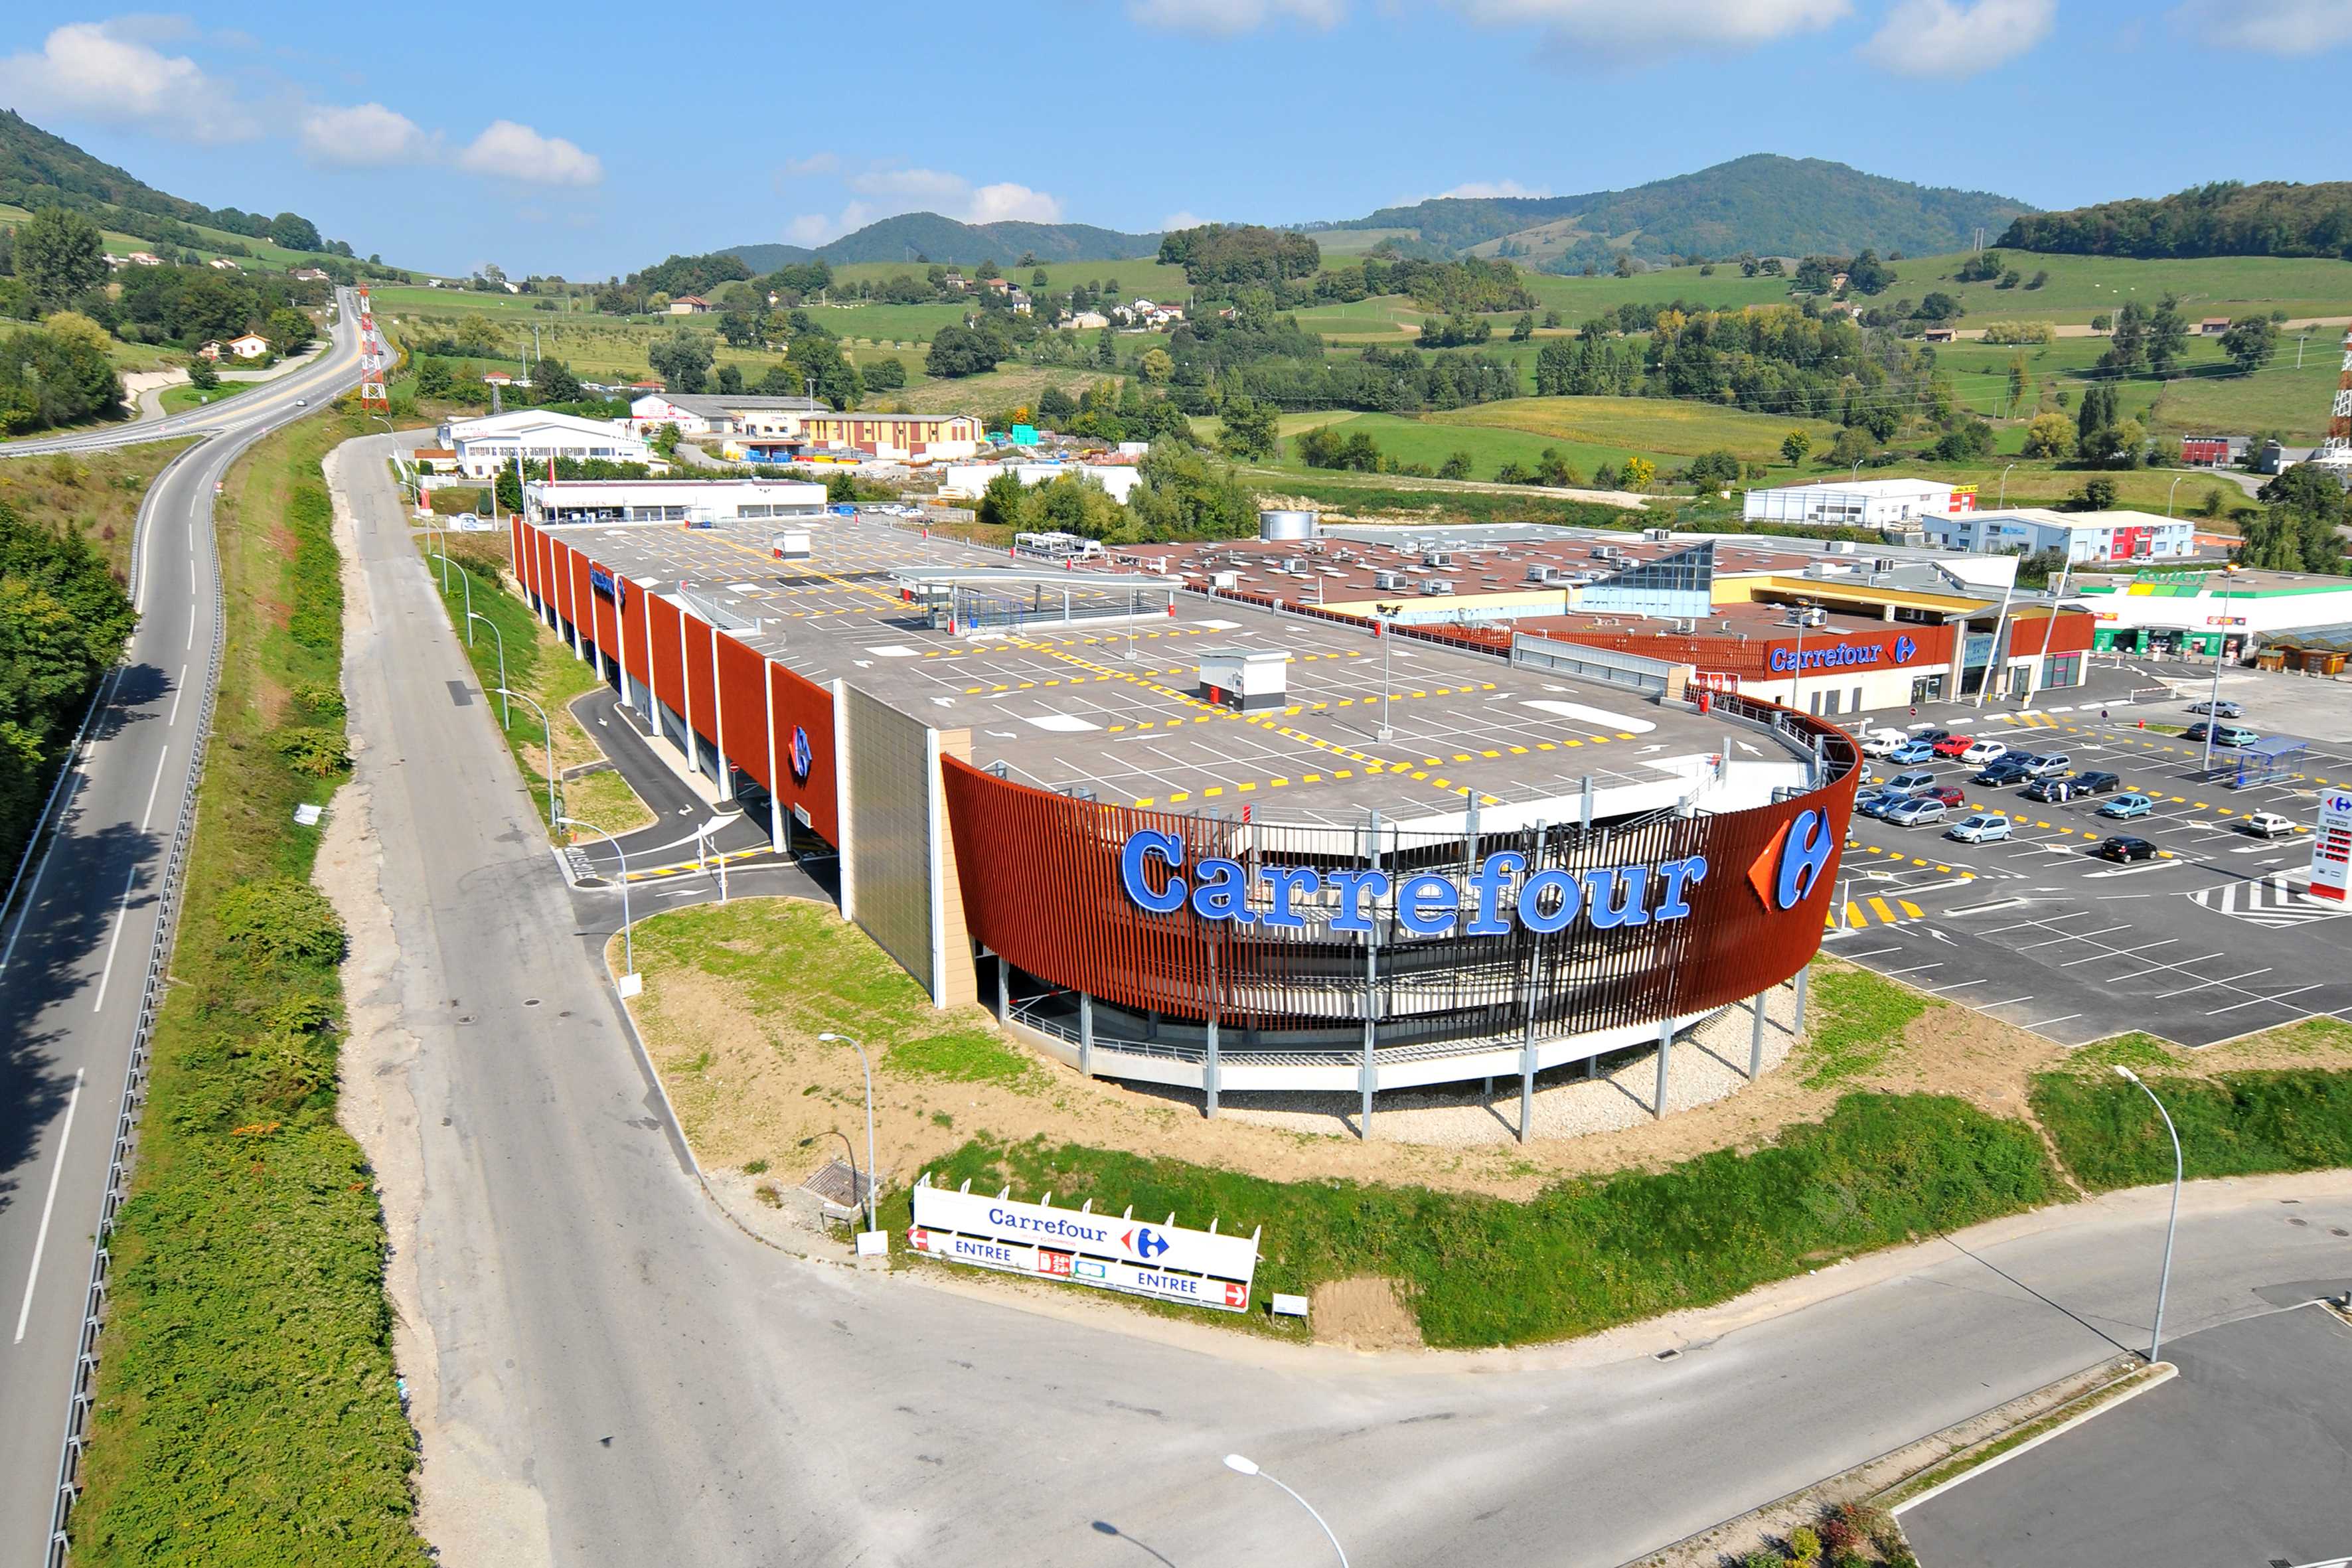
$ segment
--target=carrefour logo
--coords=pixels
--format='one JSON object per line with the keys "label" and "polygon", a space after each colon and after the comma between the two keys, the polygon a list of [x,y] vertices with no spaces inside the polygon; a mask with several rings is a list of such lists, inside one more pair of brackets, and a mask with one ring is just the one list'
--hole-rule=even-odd
{"label": "carrefour logo", "polygon": [[1803,902],[1817,887],[1833,850],[1834,842],[1827,814],[1808,808],[1781,827],[1750,868],[1748,880],[1766,907],[1785,911]]}
{"label": "carrefour logo", "polygon": [[1920,650],[1914,638],[1905,634],[1889,646],[1881,644],[1856,645],[1841,643],[1800,649],[1774,648],[1769,655],[1769,668],[1775,672],[1874,666],[1882,662],[1901,666],[1912,661]]}
{"label": "carrefour logo", "polygon": [[1894,646],[1894,662],[1899,665],[1909,662],[1917,652],[1917,646],[1915,640],[1907,636],[1899,637]]}
{"label": "carrefour logo", "polygon": [[1139,1227],[1134,1231],[1121,1237],[1122,1245],[1147,1260],[1158,1258],[1169,1250],[1171,1245],[1167,1238],[1147,1227]]}
{"label": "carrefour logo", "polygon": [[808,780],[813,767],[813,753],[810,742],[804,728],[795,725],[791,739],[789,762],[792,772],[796,781],[804,784]]}

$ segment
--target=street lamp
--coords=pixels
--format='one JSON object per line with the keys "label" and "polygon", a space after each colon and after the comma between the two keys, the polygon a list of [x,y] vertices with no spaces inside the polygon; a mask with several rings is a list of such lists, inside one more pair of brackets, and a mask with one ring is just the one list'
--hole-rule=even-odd
{"label": "street lamp", "polygon": [[1389,645],[1392,639],[1394,627],[1393,618],[1402,609],[1402,604],[1376,604],[1374,607],[1381,621],[1375,626],[1382,645],[1382,690],[1381,720],[1376,737],[1380,742],[1386,742],[1393,740],[1393,731],[1390,720],[1391,702],[1390,681],[1390,664]]}
{"label": "street lamp", "polygon": [[849,1044],[858,1054],[865,1075],[866,1125],[868,1147],[868,1161],[866,1199],[868,1232],[878,1229],[875,1215],[875,1186],[877,1169],[875,1152],[875,1130],[871,1068],[865,1048],[854,1037],[825,1031],[817,1037],[821,1042]]}
{"label": "street lamp", "polygon": [[2148,1359],[2151,1365],[2158,1359],[2163,1319],[2183,1174],[2183,1158],[2177,1131],[2162,1103],[2144,1081],[2126,1066],[2116,1064],[2115,1070],[2120,1077],[2140,1088],[2157,1108],[2173,1142],[2176,1168],[2158,1293]]}
{"label": "street lamp", "polygon": [[2179,483],[2188,476],[2183,475],[2176,477],[2168,489],[2167,517],[2170,518],[2173,514],[2174,495]]}
{"label": "street lamp", "polygon": [[2011,462],[2003,468],[2000,477],[1997,510],[2005,510],[2005,492],[2007,475],[2018,464]]}
{"label": "street lamp", "polygon": [[625,851],[613,834],[592,824],[559,815],[555,820],[559,826],[580,828],[601,835],[613,847],[619,862],[619,882],[623,905],[623,933],[625,947],[625,972],[619,979],[616,988],[623,996],[634,994],[640,985],[634,963]]}
{"label": "street lamp", "polygon": [[[497,642],[499,674],[499,688],[502,692],[507,685],[506,665],[504,658],[502,635],[496,624],[488,617],[472,612],[469,607],[467,611],[467,641],[470,647],[473,641],[472,624],[478,620],[492,630]],[[509,721],[510,710],[502,696],[502,731],[506,728]]]}
{"label": "street lamp", "polygon": [[1337,1535],[1317,1510],[1293,1489],[1261,1469],[1253,1460],[1237,1454],[1228,1454],[1223,1460],[1225,1467],[1239,1474],[1264,1479],[1280,1488],[1309,1513],[1331,1542],[1341,1568],[1348,1568],[1348,1561]]}
{"label": "street lamp", "polygon": [[549,797],[549,808],[551,820],[561,816],[560,801],[557,793],[552,748],[551,727],[545,710],[533,700],[522,693],[511,691],[502,685],[495,693],[504,698],[510,697],[526,702],[542,720]]}

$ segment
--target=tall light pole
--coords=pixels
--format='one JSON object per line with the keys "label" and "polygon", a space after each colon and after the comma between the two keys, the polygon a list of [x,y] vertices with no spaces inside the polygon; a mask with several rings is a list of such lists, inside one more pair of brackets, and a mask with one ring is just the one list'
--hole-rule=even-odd
{"label": "tall light pole", "polygon": [[625,850],[610,832],[585,822],[559,815],[555,820],[561,826],[584,829],[600,835],[612,846],[619,862],[619,882],[623,905],[623,933],[625,947],[625,971],[616,986],[623,996],[634,994],[637,988],[637,977],[634,963]]}
{"label": "tall light pole", "polygon": [[866,1198],[868,1232],[878,1228],[875,1215],[875,1187],[877,1170],[875,1149],[875,1124],[870,1062],[861,1043],[854,1037],[843,1034],[825,1032],[817,1037],[821,1042],[849,1044],[857,1052],[865,1076],[868,1161]]}
{"label": "tall light pole", "polygon": [[2162,1103],[2145,1082],[2126,1066],[2116,1064],[2115,1069],[2119,1076],[2140,1088],[2158,1110],[2173,1142],[2176,1168],[2158,1292],[2148,1359],[2151,1365],[2159,1359],[2161,1334],[2184,1169],[2181,1148],[2177,1131]]}
{"label": "tall light pole", "polygon": [[2225,616],[2221,618],[2224,624],[2217,631],[2215,637],[2213,677],[2207,713],[2201,770],[2210,773],[2211,768],[2215,730],[2220,718],[2217,709],[2220,700],[2219,692],[2223,664],[2229,617]]}
{"label": "tall light pole", "polygon": [[[499,689],[502,693],[507,686],[507,679],[502,635],[496,624],[488,617],[475,613],[468,608],[467,612],[468,646],[473,642],[472,625],[478,620],[491,629],[497,643],[499,672]],[[502,695],[501,722],[503,731],[510,722],[510,708]]]}
{"label": "tall light pole", "polygon": [[2170,518],[2173,514],[2174,496],[2179,484],[2188,476],[2182,475],[2176,477],[2168,488],[2166,517]]}
{"label": "tall light pole", "polygon": [[524,701],[541,718],[545,742],[545,756],[551,821],[561,815],[560,800],[558,796],[552,751],[551,725],[544,710],[533,700],[522,693],[512,691],[501,685],[497,693],[503,698],[509,697]]}
{"label": "tall light pole", "polygon": [[1253,1461],[1239,1454],[1228,1454],[1223,1460],[1224,1466],[1239,1474],[1264,1479],[1278,1487],[1307,1511],[1330,1542],[1341,1568],[1348,1568],[1348,1559],[1337,1535],[1317,1510],[1293,1489],[1265,1472]]}
{"label": "tall light pole", "polygon": [[1393,739],[1393,730],[1390,721],[1391,701],[1390,680],[1390,658],[1389,645],[1393,638],[1394,626],[1393,617],[1401,611],[1402,604],[1376,604],[1374,607],[1380,621],[1375,626],[1382,646],[1382,694],[1380,723],[1376,735],[1377,740],[1386,743]]}
{"label": "tall light pole", "polygon": [[2000,480],[1999,496],[1997,502],[1997,510],[2005,510],[2005,498],[2006,481],[2009,472],[2018,464],[2011,462],[2002,469]]}

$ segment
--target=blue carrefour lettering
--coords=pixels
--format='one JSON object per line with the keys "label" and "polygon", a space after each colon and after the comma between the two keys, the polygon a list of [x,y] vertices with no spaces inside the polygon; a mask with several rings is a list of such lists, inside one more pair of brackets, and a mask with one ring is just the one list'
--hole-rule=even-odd
{"label": "blue carrefour lettering", "polygon": [[1800,814],[1790,826],[1783,844],[1776,880],[1776,906],[1784,910],[1797,906],[1812,891],[1831,856],[1834,844],[1827,815],[1811,808]]}
{"label": "blue carrefour lettering", "polygon": [[[1153,913],[1171,913],[1185,905],[1188,885],[1172,872],[1181,862],[1181,843],[1174,834],[1149,829],[1136,832],[1126,841],[1121,853],[1121,877],[1129,899],[1139,906]],[[1152,892],[1143,874],[1147,858],[1156,858],[1171,869],[1163,892]]]}

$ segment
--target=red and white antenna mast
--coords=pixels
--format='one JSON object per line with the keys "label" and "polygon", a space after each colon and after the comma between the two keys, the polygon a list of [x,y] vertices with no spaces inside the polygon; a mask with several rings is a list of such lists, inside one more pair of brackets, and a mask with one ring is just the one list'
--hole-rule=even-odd
{"label": "red and white antenna mast", "polygon": [[357,290],[360,310],[361,366],[360,400],[363,410],[373,405],[380,405],[388,412],[388,395],[383,379],[384,348],[373,321],[369,291],[363,284]]}
{"label": "red and white antenna mast", "polygon": [[2347,329],[2343,365],[2338,386],[2334,397],[2326,437],[2319,455],[2323,459],[2337,463],[2352,462],[2352,329]]}

